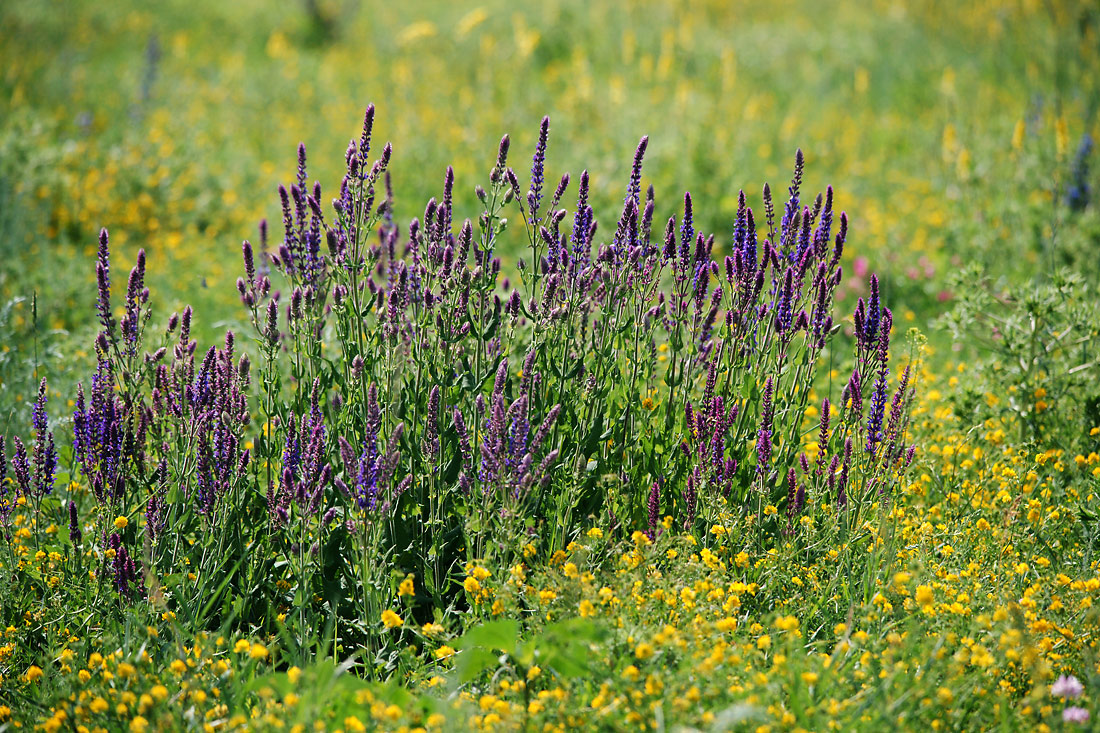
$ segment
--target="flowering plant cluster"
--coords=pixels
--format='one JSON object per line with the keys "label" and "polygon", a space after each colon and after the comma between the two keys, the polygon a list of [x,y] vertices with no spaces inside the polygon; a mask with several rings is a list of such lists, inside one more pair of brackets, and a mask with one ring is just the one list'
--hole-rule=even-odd
{"label": "flowering plant cluster", "polygon": [[[345,174],[327,211],[320,183],[309,183],[305,146],[299,146],[296,181],[279,189],[284,235],[276,245],[262,223],[259,248],[245,241],[238,295],[252,317],[254,349],[242,349],[234,332],[202,353],[191,336],[192,310],[172,316],[160,337],[152,336],[144,251],[130,273],[121,310],[112,305],[109,238],[101,233],[97,258],[97,369],[77,391],[64,505],[70,525],[68,552],[97,558],[91,574],[124,604],[146,597],[174,610],[187,607],[198,623],[221,623],[228,613],[262,626],[287,613],[300,654],[320,643],[380,650],[376,623],[397,595],[396,577],[420,577],[419,615],[467,602],[454,576],[472,557],[508,563],[530,542],[556,552],[593,523],[621,536],[639,528],[656,539],[662,515],[702,538],[719,517],[744,517],[744,545],[763,550],[783,537],[813,545],[813,532],[853,533],[886,508],[914,454],[905,434],[913,389],[909,365],[890,383],[891,312],[881,304],[877,278],[856,308],[850,340],[832,310],[849,223],[834,207],[833,191],[805,200],[801,150],[785,202],[776,202],[765,185],[760,223],[742,192],[729,238],[697,231],[690,193],[661,226],[654,189],[641,184],[647,137],[637,146],[618,220],[602,230],[590,202],[591,175],[580,173],[573,212],[564,205],[572,177],[547,186],[548,119],[543,119],[527,183],[509,165],[510,141],[503,137],[475,218],[460,219],[454,208],[455,173],[448,168],[440,195],[406,226],[395,221],[388,144],[372,159],[373,105],[345,154]],[[14,493],[45,516],[59,466],[43,385],[35,404],[33,449],[13,438]],[[507,278],[498,253],[514,229],[521,229],[530,251]],[[828,363],[849,365],[844,388],[826,397]],[[163,580],[185,569],[193,583],[170,587]]]}
{"label": "flowering plant cluster", "polygon": [[[69,725],[138,730],[166,728],[286,729],[301,725],[319,730],[565,730],[627,727],[672,717],[696,727],[714,726],[733,708],[752,730],[876,730],[888,727],[966,728],[976,720],[1005,719],[1010,729],[1067,730],[1090,723],[1095,712],[1095,668],[1090,645],[1098,622],[1094,606],[1100,580],[1097,560],[1052,564],[1047,547],[1082,559],[1091,540],[1070,532],[1083,501],[1076,488],[1096,485],[1100,454],[1071,456],[1055,449],[1034,455],[1005,444],[1006,432],[994,424],[966,432],[959,417],[942,410],[940,377],[925,372],[920,402],[913,407],[914,425],[923,446],[922,475],[907,484],[886,518],[855,544],[834,537],[816,558],[790,536],[765,552],[745,546],[739,525],[751,527],[750,516],[729,515],[707,532],[708,542],[679,528],[670,514],[661,518],[656,540],[640,529],[620,541],[596,525],[553,554],[529,542],[510,568],[474,561],[462,568],[463,589],[474,614],[419,623],[415,617],[416,579],[406,575],[398,584],[398,600],[378,618],[387,635],[415,641],[424,651],[402,657],[402,674],[384,684],[362,679],[331,660],[294,661],[292,640],[283,635],[254,638],[236,632],[191,634],[183,618],[167,610],[123,637],[104,637],[56,622],[52,609],[34,609],[0,633],[0,662],[12,670],[9,682],[40,706],[0,703],[0,717],[59,731]],[[63,573],[64,557],[42,555],[22,572]],[[874,704],[878,695],[899,705]]]}
{"label": "flowering plant cluster", "polygon": [[[127,0],[51,13],[32,0],[1,2],[0,256],[0,730],[565,730],[675,727],[772,731],[838,730],[1087,729],[1097,719],[1100,450],[1095,246],[1100,228],[1095,157],[1099,14],[1092,0],[1053,3],[907,4],[903,18],[840,2],[817,24],[802,23],[811,3],[756,8],[722,2],[607,4],[563,0],[513,7],[406,3],[335,15],[331,2],[274,13],[198,0],[184,17]],[[737,194],[743,175],[775,181],[798,142],[813,148],[789,185]],[[484,158],[491,135],[542,106],[556,115]],[[366,88],[387,105],[342,145],[340,126],[363,113],[347,90]],[[815,197],[815,168],[846,182]],[[661,135],[631,148],[616,145],[649,128]],[[266,216],[253,242],[225,247]],[[311,146],[277,164],[305,134]],[[224,33],[205,33],[212,12]]]}

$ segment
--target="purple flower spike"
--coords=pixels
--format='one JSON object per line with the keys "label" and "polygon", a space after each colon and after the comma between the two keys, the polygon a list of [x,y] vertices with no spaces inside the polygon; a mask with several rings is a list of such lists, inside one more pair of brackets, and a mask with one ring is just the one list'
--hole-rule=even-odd
{"label": "purple flower spike", "polygon": [[111,535],[108,544],[116,553],[111,565],[114,575],[115,588],[122,600],[131,601],[144,596],[145,592],[141,574],[119,535],[116,533]]}
{"label": "purple flower spike", "polygon": [[693,204],[691,194],[685,191],[683,205],[685,210],[681,221],[680,234],[681,241],[680,250],[682,259],[686,261],[690,247],[694,244],[695,238],[695,233],[693,221]]}
{"label": "purple flower spike", "polygon": [[880,288],[877,274],[872,274],[870,280],[870,294],[867,304],[867,310],[861,336],[865,348],[870,349],[875,348],[881,316]]}
{"label": "purple flower spike", "polygon": [[375,105],[372,103],[367,105],[364,116],[363,128],[358,150],[361,168],[365,168],[369,152],[375,115]]}
{"label": "purple flower spike", "polygon": [[847,489],[851,466],[852,452],[853,448],[851,439],[849,437],[845,442],[843,461],[839,478],[837,484],[837,507],[844,508],[847,504]]}
{"label": "purple flower spike", "polygon": [[[498,151],[495,171],[499,171],[498,176],[504,172],[507,164],[507,158],[510,147],[510,138],[507,134],[502,137],[498,147]],[[491,179],[495,182],[498,179]]]}
{"label": "purple flower spike", "polygon": [[112,334],[114,321],[111,313],[110,294],[110,286],[109,237],[108,232],[106,228],[100,231],[96,270],[98,295],[97,300],[97,309],[100,324],[108,335]]}
{"label": "purple flower spike", "polygon": [[30,465],[25,446],[19,437],[13,437],[14,451],[12,459],[12,466],[14,473],[15,482],[20,493],[25,496],[31,495],[32,488],[30,470]]}
{"label": "purple flower spike", "polygon": [[549,126],[549,117],[545,116],[541,122],[539,136],[532,162],[530,185],[527,198],[530,217],[532,223],[538,220],[539,209],[541,204],[542,190],[544,179],[544,170],[548,140]]}
{"label": "purple flower spike", "polygon": [[[684,497],[686,508],[686,515],[684,523],[684,530],[689,529],[695,522],[697,503],[696,478],[696,473],[688,474],[686,487],[684,493]],[[699,472],[697,467],[696,472]]]}
{"label": "purple flower spike", "polygon": [[882,368],[872,390],[870,411],[868,415],[866,449],[873,457],[876,453],[877,447],[883,438],[882,428],[887,398],[887,378],[888,370]]}
{"label": "purple flower spike", "polygon": [[648,136],[643,136],[640,140],[635,152],[633,160],[630,180],[628,186],[626,201],[631,201],[636,205],[640,205],[641,181],[641,176],[644,158],[648,144]]}
{"label": "purple flower spike", "polygon": [[845,397],[851,400],[850,410],[849,414],[854,415],[856,420],[862,418],[862,378],[858,368],[853,370],[848,384],[845,390]]}
{"label": "purple flower spike", "polygon": [[438,426],[440,406],[440,394],[439,385],[434,385],[431,390],[429,397],[426,420],[424,444],[425,453],[432,458],[438,457],[440,450],[440,443]]}
{"label": "purple flower spike", "polygon": [[820,427],[818,440],[819,450],[819,455],[824,455],[828,445],[830,432],[830,414],[831,404],[827,397],[823,399],[820,416]]}
{"label": "purple flower spike", "polygon": [[0,525],[6,524],[7,518],[14,507],[14,503],[8,497],[9,492],[7,478],[8,464],[5,449],[5,444],[4,437],[0,434]]}
{"label": "purple flower spike", "polygon": [[793,320],[792,305],[794,294],[794,290],[793,273],[791,269],[787,269],[776,309],[775,323],[777,333],[785,333],[790,332]]}
{"label": "purple flower spike", "polygon": [[581,270],[589,264],[591,257],[591,241],[589,233],[594,213],[588,203],[589,189],[589,172],[585,169],[580,176],[577,208],[574,216],[571,240],[573,253],[573,258],[577,263],[577,269]]}
{"label": "purple flower spike", "polygon": [[648,535],[651,540],[656,538],[658,521],[659,521],[660,489],[659,481],[655,481],[653,484],[649,493],[647,505],[648,513]]}
{"label": "purple flower spike", "polygon": [[789,188],[789,196],[780,225],[781,246],[784,255],[792,255],[796,235],[795,223],[799,216],[800,210],[800,189],[804,167],[804,155],[801,149],[797,149],[795,160],[795,172]]}
{"label": "purple flower spike", "polygon": [[761,421],[757,437],[757,471],[759,475],[766,476],[770,465],[772,446],[772,440],[773,382],[770,376],[765,383],[763,392],[761,414]]}
{"label": "purple flower spike", "polygon": [[75,546],[79,546],[82,541],[82,533],[79,525],[76,504],[71,499],[68,503],[69,525],[69,535],[71,543]]}

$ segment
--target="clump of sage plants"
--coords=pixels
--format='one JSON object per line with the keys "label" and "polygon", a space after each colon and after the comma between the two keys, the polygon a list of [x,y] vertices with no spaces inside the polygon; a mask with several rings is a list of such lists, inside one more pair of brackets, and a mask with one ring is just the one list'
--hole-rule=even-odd
{"label": "clump of sage plants", "polygon": [[[818,547],[817,532],[852,536],[885,512],[914,454],[905,437],[914,376],[911,363],[891,379],[891,316],[874,277],[850,320],[833,312],[849,224],[829,190],[812,198],[803,196],[801,151],[784,201],[765,184],[759,214],[742,191],[729,233],[698,232],[690,192],[661,203],[642,177],[648,138],[642,138],[631,163],[620,215],[601,226],[589,201],[594,182],[587,171],[548,181],[549,119],[543,119],[527,176],[509,167],[510,139],[503,137],[485,184],[475,187],[481,211],[456,212],[452,168],[420,218],[398,223],[390,184],[391,146],[372,152],[373,105],[345,154],[346,173],[333,196],[308,179],[306,148],[300,145],[296,180],[279,190],[283,234],[274,243],[264,222],[258,246],[245,242],[238,292],[252,323],[251,343],[232,332],[203,352],[192,339],[189,307],[158,331],[152,327],[143,252],[129,277],[120,318],[112,306],[110,241],[104,229],[97,259],[98,367],[76,394],[72,436],[59,464],[46,413],[45,383],[35,404],[32,451],[14,438],[13,481],[0,484],[0,521],[25,497],[43,517],[65,516],[71,532],[40,536],[71,562],[89,566],[82,591],[104,610],[149,601],[150,613],[172,612],[199,626],[275,630],[293,654],[362,650],[370,673],[399,665],[401,633],[381,615],[402,595],[421,624],[471,603],[461,580],[467,562],[490,559],[500,568],[530,547],[553,554],[591,525],[619,534],[689,532],[706,541],[717,525],[747,548]],[[498,253],[515,251],[527,248],[513,272],[506,272]],[[845,374],[829,393],[834,368]]]}

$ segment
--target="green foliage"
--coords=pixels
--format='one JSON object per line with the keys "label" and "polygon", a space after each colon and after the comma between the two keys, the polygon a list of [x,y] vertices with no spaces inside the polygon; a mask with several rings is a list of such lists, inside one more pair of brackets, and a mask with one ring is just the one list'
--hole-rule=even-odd
{"label": "green foliage", "polygon": [[1100,364],[1100,330],[1096,329],[1100,312],[1095,288],[1075,272],[1060,269],[1050,282],[1033,281],[1024,286],[1010,287],[1003,279],[995,286],[977,265],[959,271],[952,285],[961,295],[953,310],[942,319],[954,338],[980,348],[978,362],[969,366],[975,374],[953,398],[960,414],[970,415],[976,423],[991,418],[1000,419],[1017,431],[1017,440],[1044,446],[1073,447],[1085,443],[1092,427],[1100,426],[1100,393],[1097,389],[1095,376]]}
{"label": "green foliage", "polygon": [[[741,8],[722,2],[610,4],[552,0],[523,8],[492,0],[477,8],[420,0],[368,7],[340,0],[293,3],[43,3],[0,2],[0,435],[25,442],[33,481],[48,472],[47,433],[60,453],[51,493],[27,491],[9,465],[0,490],[0,729],[305,729],[549,730],[683,727],[692,730],[1063,729],[1096,705],[1100,542],[1100,297],[1098,171],[1089,148],[1100,103],[1097,8],[1087,0],[952,5],[922,0],[883,7],[841,2],[824,13],[808,0]],[[724,279],[743,186],[780,179],[799,144],[811,154],[807,175],[837,182],[836,208],[853,214],[826,343],[781,333],[773,316],[784,270],[764,282],[766,310],[725,320],[743,286]],[[286,265],[278,222],[265,243],[254,236],[257,221],[281,219],[275,185],[295,178],[289,151],[304,139],[320,196],[323,275]],[[553,271],[555,242],[570,236],[578,170],[588,166],[599,244],[644,240],[637,259],[609,257],[585,288]],[[502,162],[483,180],[492,144],[547,112],[555,120],[539,212],[526,201],[526,151],[514,186]],[[677,246],[689,185],[696,231],[716,234],[702,304],[674,313],[676,298],[694,301],[695,267],[682,280],[668,258],[648,259],[670,214]],[[394,141],[394,159],[350,179],[353,210],[331,211],[364,93],[381,104],[375,139]],[[508,437],[550,426],[527,482],[481,463],[498,395]],[[873,269],[894,317],[894,358],[875,361],[873,340],[848,317],[862,296],[865,317]],[[112,228],[114,307],[93,308],[95,232]],[[636,210],[620,213],[631,143],[651,134]],[[70,447],[96,373],[97,454]],[[715,466],[708,397],[737,408],[718,447],[734,468]],[[439,253],[460,240],[467,215],[473,256],[444,277]],[[896,444],[876,456],[868,403],[882,404]],[[256,242],[242,310],[232,292],[243,238]],[[149,257],[149,299],[121,277],[141,247]],[[760,232],[781,247],[754,187],[746,195]],[[844,502],[836,489],[847,440],[854,446]],[[194,324],[160,327],[187,302],[196,306]],[[772,383],[774,433],[762,443],[767,382]],[[574,172],[569,193],[548,205],[561,170]],[[30,398],[47,376],[45,429]],[[326,232],[349,234],[344,255],[327,250]],[[833,400],[828,438],[821,441],[821,397]],[[864,377],[858,396],[843,388],[854,368]],[[454,163],[454,189],[439,195],[446,164]],[[535,147],[529,129],[512,151]],[[454,413],[465,415],[468,451]]]}
{"label": "green foliage", "polygon": [[[1054,143],[1020,137],[1016,156],[1019,167],[1010,184],[1013,196],[995,196],[993,181],[975,184],[969,194],[972,216],[962,220],[970,232],[975,261],[953,272],[948,283],[958,299],[940,321],[966,357],[974,357],[965,386],[952,397],[958,410],[978,423],[993,418],[1015,432],[1019,442],[1070,448],[1085,445],[1091,429],[1100,425],[1100,392],[1095,385],[1100,353],[1100,311],[1095,251],[1100,240],[1095,195],[1097,180],[1089,165],[1093,145],[1087,134],[1074,155],[1070,156],[1064,123],[1058,123]],[[978,198],[993,202],[979,208]]]}

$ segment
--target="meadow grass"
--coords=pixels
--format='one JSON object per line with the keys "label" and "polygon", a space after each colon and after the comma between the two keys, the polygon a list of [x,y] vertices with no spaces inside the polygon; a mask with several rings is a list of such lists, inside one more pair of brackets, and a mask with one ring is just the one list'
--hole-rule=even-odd
{"label": "meadow grass", "polygon": [[218,4],[5,4],[0,11],[0,242],[0,532],[0,730],[470,729],[1051,730],[1088,725],[1100,668],[1095,652],[1100,411],[1095,243],[1100,239],[1091,148],[1100,83],[1098,12],[1087,3],[895,3],[734,7],[724,3],[597,5],[562,0],[519,9],[505,3],[463,7],[416,1],[393,6]]}

